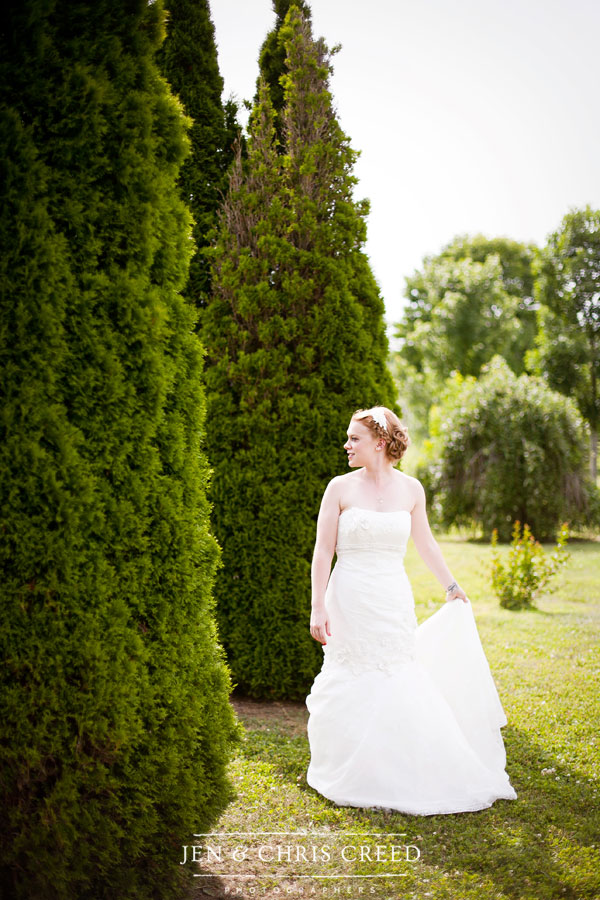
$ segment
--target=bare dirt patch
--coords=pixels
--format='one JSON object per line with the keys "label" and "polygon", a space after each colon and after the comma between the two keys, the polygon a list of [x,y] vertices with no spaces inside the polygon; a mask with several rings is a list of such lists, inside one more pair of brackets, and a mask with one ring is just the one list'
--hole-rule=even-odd
{"label": "bare dirt patch", "polygon": [[242,696],[238,696],[234,693],[231,698],[231,702],[238,717],[247,728],[254,730],[275,726],[281,727],[291,735],[305,734],[308,717],[308,711],[304,702],[282,701],[257,701]]}

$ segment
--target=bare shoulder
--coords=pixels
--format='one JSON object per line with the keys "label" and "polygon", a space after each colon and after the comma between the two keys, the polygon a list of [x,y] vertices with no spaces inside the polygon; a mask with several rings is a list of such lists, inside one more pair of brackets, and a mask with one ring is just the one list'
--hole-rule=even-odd
{"label": "bare shoulder", "polygon": [[343,489],[343,480],[349,476],[345,475],[339,475],[333,477],[328,483],[325,490],[324,497],[327,496],[328,499],[338,499]]}
{"label": "bare shoulder", "polygon": [[333,489],[341,485],[344,481],[346,479],[354,473],[345,473],[347,474],[337,475],[330,479],[327,486],[328,489]]}
{"label": "bare shoulder", "polygon": [[425,495],[424,489],[420,481],[414,477],[406,474],[398,470],[395,470],[397,474],[399,481],[411,497],[415,504],[423,499]]}
{"label": "bare shoulder", "polygon": [[357,470],[351,471],[344,474],[339,475],[332,478],[329,484],[335,483],[341,486],[346,486],[350,483],[355,480],[361,480],[362,476],[362,468]]}
{"label": "bare shoulder", "polygon": [[355,480],[360,471],[358,470],[333,477],[329,482],[325,490],[324,499],[331,503],[337,503],[339,509],[343,507],[342,499]]}

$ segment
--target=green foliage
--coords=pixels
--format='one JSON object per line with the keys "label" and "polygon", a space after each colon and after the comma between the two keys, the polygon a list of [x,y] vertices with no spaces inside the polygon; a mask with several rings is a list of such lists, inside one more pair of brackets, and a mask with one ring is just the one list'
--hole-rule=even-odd
{"label": "green foliage", "polygon": [[179,898],[186,887],[178,860],[182,841],[213,823],[232,794],[224,769],[236,731],[228,700],[229,678],[216,637],[211,588],[219,550],[209,530],[208,467],[201,449],[205,412],[201,347],[192,331],[198,314],[179,292],[186,279],[192,245],[190,215],[177,194],[177,176],[188,146],[182,116],[153,60],[163,32],[160,3],[62,3],[22,0],[4,12],[11,24],[0,34],[1,262],[0,359],[3,395],[0,423],[2,600],[0,610],[1,801],[2,805],[0,894],[16,899]]}
{"label": "green foliage", "polygon": [[524,375],[516,377],[502,358],[495,357],[479,379],[456,376],[449,381],[439,407],[433,408],[431,417],[432,447],[429,465],[431,485],[442,511],[442,524],[480,525],[487,537],[497,527],[500,540],[508,540],[514,520],[525,521],[541,540],[553,536],[560,522],[567,520],[572,525],[584,522],[592,509],[594,489],[587,476],[587,428],[573,403],[548,387],[542,379]]}
{"label": "green foliage", "polygon": [[400,356],[419,371],[429,368],[440,378],[445,379],[453,370],[465,375],[478,375],[483,365],[495,355],[502,355],[517,374],[524,370],[524,353],[532,346],[535,333],[535,314],[533,308],[533,274],[534,247],[503,238],[489,240],[480,235],[471,238],[463,237],[456,238],[436,256],[425,258],[422,271],[417,271],[406,283],[406,296],[409,301],[398,329],[398,335],[404,343]]}
{"label": "green foliage", "polygon": [[213,24],[210,15],[208,0],[166,0],[167,14],[167,35],[157,55],[162,72],[181,101],[186,113],[193,120],[188,133],[192,151],[182,165],[179,177],[181,195],[194,217],[193,235],[196,249],[190,263],[188,281],[184,294],[197,305],[204,306],[210,291],[210,262],[204,250],[209,244],[208,234],[217,223],[217,212],[227,185],[227,171],[233,159],[233,145],[239,131],[236,120],[237,107],[231,100],[222,105],[223,80],[219,71]]}
{"label": "green foliage", "polygon": [[406,280],[407,304],[396,332],[403,346],[392,358],[392,370],[411,435],[420,443],[428,438],[428,416],[433,399],[442,393],[445,380],[454,372],[477,377],[493,355],[502,355],[515,373],[522,374],[526,352],[533,346],[536,324],[533,302],[533,266],[536,248],[504,238],[490,239],[476,235],[457,237],[435,256],[425,258],[422,269]]}
{"label": "green foliage", "polygon": [[544,249],[537,270],[536,297],[540,304],[538,316],[539,328],[535,351],[529,356],[529,364],[545,377],[553,388],[575,400],[582,414],[590,424],[592,433],[592,478],[596,477],[597,434],[600,423],[600,211],[588,208],[573,210],[565,216],[559,229],[549,237],[547,245]]}
{"label": "green foliage", "polygon": [[508,609],[520,609],[534,606],[535,597],[550,581],[557,572],[569,559],[569,553],[564,549],[568,536],[568,524],[563,523],[558,533],[556,547],[552,554],[546,555],[540,543],[536,541],[527,523],[523,524],[523,530],[521,535],[521,524],[518,520],[514,523],[510,550],[505,564],[497,551],[498,537],[497,529],[493,529],[491,542],[493,550],[491,571],[493,588],[500,601],[501,606]]}
{"label": "green foliage", "polygon": [[393,385],[386,368],[387,347],[382,301],[364,253],[366,205],[354,202],[352,167],[356,157],[334,114],[328,87],[328,53],[323,41],[315,41],[297,9],[292,7],[279,34],[287,53],[288,74],[284,80],[286,153],[278,153],[272,104],[264,81],[251,120],[247,163],[236,159],[214,249],[214,294],[203,316],[203,339],[207,348],[208,450],[213,470],[214,530],[223,549],[223,566],[216,583],[219,629],[236,680],[242,690],[254,696],[304,697],[321,663],[323,651],[310,636],[310,568],[318,506],[328,479],[347,470],[343,444],[350,416],[356,408],[378,402],[394,407]]}
{"label": "green foliage", "polygon": [[310,23],[311,17],[311,11],[309,5],[303,0],[272,0],[273,9],[276,14],[276,21],[274,27],[267,35],[261,47],[259,58],[259,67],[260,71],[254,103],[256,107],[259,102],[259,92],[261,80],[265,82],[269,90],[270,100],[273,110],[274,125],[281,153],[285,143],[284,127],[282,118],[285,102],[282,78],[286,73],[286,48],[280,36],[280,32],[284,24],[288,11],[292,5],[299,9],[306,20]]}

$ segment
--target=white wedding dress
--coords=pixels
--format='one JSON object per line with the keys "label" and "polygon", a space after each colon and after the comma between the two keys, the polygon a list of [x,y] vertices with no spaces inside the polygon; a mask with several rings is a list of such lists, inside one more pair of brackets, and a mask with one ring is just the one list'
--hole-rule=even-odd
{"label": "white wedding dress", "polygon": [[505,771],[506,755],[500,728],[507,722],[478,634],[470,602],[450,600],[418,627],[412,593],[403,562],[411,527],[411,514],[407,511],[380,512],[350,506],[341,513],[338,524],[336,563],[329,579],[325,598],[331,633],[324,648],[324,663],[305,702],[309,710],[308,731],[311,755],[307,783],[337,805],[394,809],[416,816],[482,810],[498,800],[518,797]]}

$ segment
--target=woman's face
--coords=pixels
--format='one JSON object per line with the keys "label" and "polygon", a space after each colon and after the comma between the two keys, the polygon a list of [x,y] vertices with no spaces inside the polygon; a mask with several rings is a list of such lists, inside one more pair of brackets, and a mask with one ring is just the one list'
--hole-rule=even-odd
{"label": "woman's face", "polygon": [[370,429],[359,420],[352,419],[347,432],[348,437],[344,447],[348,455],[348,462],[351,467],[358,467],[366,465],[369,462],[377,455],[375,449],[379,439],[372,433]]}

